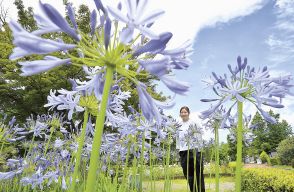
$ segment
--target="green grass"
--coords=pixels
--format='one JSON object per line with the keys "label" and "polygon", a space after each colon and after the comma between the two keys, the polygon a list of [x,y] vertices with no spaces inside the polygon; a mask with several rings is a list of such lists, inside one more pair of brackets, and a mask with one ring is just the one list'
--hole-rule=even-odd
{"label": "green grass", "polygon": [[[185,191],[189,192],[189,190],[187,187],[187,181],[184,179],[177,179],[175,180],[171,180],[171,192],[185,192]],[[221,177],[220,180],[220,191],[229,192],[229,191],[233,191],[234,187],[234,178],[232,177]],[[205,182],[206,190],[207,192],[211,192],[214,191],[214,182],[215,182],[214,178],[205,178]],[[154,191],[159,192],[164,192],[164,180],[159,180],[154,182],[155,186],[155,187]],[[144,183],[143,181],[143,186],[144,192],[150,192],[151,190],[151,183],[147,181],[145,181]]]}

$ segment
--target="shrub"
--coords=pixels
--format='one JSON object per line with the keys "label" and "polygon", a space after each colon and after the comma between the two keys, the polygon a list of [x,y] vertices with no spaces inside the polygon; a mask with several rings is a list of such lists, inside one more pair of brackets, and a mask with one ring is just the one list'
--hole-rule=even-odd
{"label": "shrub", "polygon": [[275,168],[247,168],[242,171],[242,191],[249,192],[271,191],[279,192],[294,191],[294,171]]}
{"label": "shrub", "polygon": [[274,158],[270,158],[271,165],[274,165],[272,166],[277,165],[281,165],[281,161],[279,157],[272,157]]}
{"label": "shrub", "polygon": [[294,168],[294,159],[292,159],[291,164],[292,164],[292,168]]}
{"label": "shrub", "polygon": [[279,157],[280,157],[282,165],[290,165],[292,160],[293,158],[294,160],[294,136],[291,137],[286,139],[280,142],[279,146],[277,148],[277,152]]}
{"label": "shrub", "polygon": [[[231,161],[233,162],[229,162],[228,166],[231,174],[233,174],[231,175],[235,174],[236,168],[236,161]],[[244,164],[245,163],[242,163],[242,167]]]}
{"label": "shrub", "polygon": [[271,164],[270,159],[270,158],[266,152],[264,151],[260,154],[260,158],[263,164],[264,163],[268,163],[270,165]]}

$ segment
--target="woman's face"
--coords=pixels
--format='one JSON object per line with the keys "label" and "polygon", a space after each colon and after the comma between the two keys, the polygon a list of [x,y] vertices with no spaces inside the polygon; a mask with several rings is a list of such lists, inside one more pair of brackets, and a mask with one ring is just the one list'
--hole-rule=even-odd
{"label": "woman's face", "polygon": [[181,117],[183,121],[188,121],[189,117],[189,113],[186,109],[182,109],[180,112],[180,117]]}

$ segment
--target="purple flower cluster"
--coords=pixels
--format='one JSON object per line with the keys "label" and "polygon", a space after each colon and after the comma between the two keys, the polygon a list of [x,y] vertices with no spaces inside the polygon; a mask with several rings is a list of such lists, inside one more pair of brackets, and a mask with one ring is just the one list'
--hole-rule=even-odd
{"label": "purple flower cluster", "polygon": [[[69,19],[69,22],[50,4],[40,2],[40,6],[43,14],[34,16],[38,26],[37,30],[30,32],[23,29],[21,25],[14,21],[10,21],[9,25],[13,33],[14,38],[13,43],[16,46],[9,58],[13,60],[36,54],[44,55],[43,60],[25,61],[20,62],[23,77],[41,73],[62,65],[74,65],[86,68],[89,71],[96,71],[95,75],[91,74],[90,81],[81,83],[76,90],[94,91],[95,95],[99,100],[103,89],[103,81],[105,69],[108,67],[114,68],[118,75],[122,76],[130,80],[135,84],[139,94],[140,106],[145,117],[148,121],[156,120],[160,125],[161,121],[159,112],[157,108],[161,105],[149,95],[144,84],[137,79],[137,76],[146,72],[150,75],[155,76],[165,84],[170,90],[176,94],[185,94],[188,90],[189,86],[186,82],[181,82],[171,77],[172,70],[176,70],[187,69],[191,62],[188,57],[192,51],[190,42],[187,42],[178,48],[174,49],[167,49],[167,45],[172,37],[172,33],[166,32],[160,34],[156,34],[151,30],[152,24],[165,12],[161,10],[150,12],[148,15],[145,10],[148,0],[143,0],[139,1],[133,0],[126,1],[125,7],[121,4],[116,8],[109,6],[104,6],[100,0],[94,0],[96,7],[91,13],[91,34],[85,34],[80,31],[76,22],[74,10],[69,2],[66,7]],[[73,97],[69,94],[57,97],[54,97],[55,92],[52,92],[50,98],[51,99],[50,106],[55,107],[55,103],[59,103],[58,109],[70,109],[68,116],[71,118],[74,111],[83,111],[77,104],[78,97]],[[48,39],[43,36],[54,32],[60,32],[65,33],[73,39],[73,44],[64,43],[61,38],[53,39]],[[49,55],[56,52],[62,52],[61,56],[56,56]],[[173,106],[164,104],[166,108]],[[77,57],[75,52],[79,52]]]}
{"label": "purple flower cluster", "polygon": [[246,57],[242,62],[240,55],[237,59],[237,65],[233,70],[230,64],[228,67],[230,74],[229,75],[219,76],[215,73],[212,73],[213,78],[210,81],[206,81],[207,85],[212,88],[217,98],[209,99],[202,99],[201,102],[216,102],[211,108],[201,113],[201,119],[211,118],[221,106],[231,102],[229,109],[228,108],[227,112],[221,114],[223,115],[224,123],[230,115],[230,112],[233,106],[238,102],[248,102],[254,104],[258,110],[265,120],[271,123],[275,123],[277,121],[261,108],[264,105],[276,108],[280,108],[284,107],[281,103],[282,99],[287,95],[294,95],[290,92],[290,88],[294,86],[291,84],[292,76],[290,75],[282,75],[279,77],[271,77],[266,66],[262,69],[255,69],[254,67],[250,67],[247,63]]}

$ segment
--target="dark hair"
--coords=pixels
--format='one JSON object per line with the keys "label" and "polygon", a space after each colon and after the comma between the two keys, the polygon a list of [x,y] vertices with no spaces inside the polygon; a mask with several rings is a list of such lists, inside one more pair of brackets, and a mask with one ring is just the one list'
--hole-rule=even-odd
{"label": "dark hair", "polygon": [[186,106],[184,106],[180,108],[180,114],[182,110],[185,109],[188,113],[189,115],[190,113],[190,111],[188,107]]}

